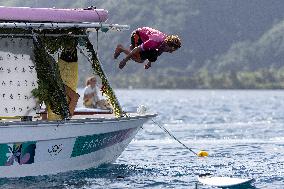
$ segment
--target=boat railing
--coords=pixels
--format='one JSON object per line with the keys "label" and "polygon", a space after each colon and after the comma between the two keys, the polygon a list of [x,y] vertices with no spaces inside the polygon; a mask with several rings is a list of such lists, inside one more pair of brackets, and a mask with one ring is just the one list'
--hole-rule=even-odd
{"label": "boat railing", "polygon": [[[96,22],[92,23],[93,22],[75,23],[65,23],[45,22],[41,22],[43,23],[37,22],[1,22],[0,24],[0,28],[5,29],[16,29],[35,30],[33,31],[40,30],[47,30],[66,29],[64,30],[73,29],[85,29],[86,32],[81,34],[77,34],[67,33],[68,35],[73,36],[85,36],[90,32],[96,32],[119,31],[129,30],[130,26],[128,25],[111,24],[105,23]],[[14,33],[8,32],[4,33],[2,31],[0,35],[6,35],[21,36],[24,34],[18,33]],[[49,36],[55,36],[62,35],[63,30],[59,32],[61,33],[56,33],[56,30],[55,33],[43,33],[44,35]],[[27,36],[28,35],[33,35],[31,34],[26,33],[23,35]]]}

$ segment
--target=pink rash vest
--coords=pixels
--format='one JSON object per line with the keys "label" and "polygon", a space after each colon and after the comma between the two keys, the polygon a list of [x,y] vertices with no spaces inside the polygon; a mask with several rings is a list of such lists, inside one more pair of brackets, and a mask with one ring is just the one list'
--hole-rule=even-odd
{"label": "pink rash vest", "polygon": [[155,29],[148,27],[141,27],[143,28],[138,28],[137,30],[139,33],[141,39],[143,43],[140,46],[143,52],[144,51],[149,50],[153,50],[158,49],[167,36],[167,35]]}

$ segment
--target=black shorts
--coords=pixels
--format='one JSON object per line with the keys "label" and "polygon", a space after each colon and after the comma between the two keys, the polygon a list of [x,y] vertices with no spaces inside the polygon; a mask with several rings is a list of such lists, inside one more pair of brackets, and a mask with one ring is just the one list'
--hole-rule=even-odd
{"label": "black shorts", "polygon": [[[157,60],[158,54],[157,50],[149,50],[147,51],[143,51],[138,54],[140,54],[140,58],[141,60],[145,60],[147,59],[151,62],[155,62]],[[133,33],[132,31],[131,38],[131,42],[132,48],[134,48],[141,45],[144,42],[141,39],[138,31],[134,31]]]}

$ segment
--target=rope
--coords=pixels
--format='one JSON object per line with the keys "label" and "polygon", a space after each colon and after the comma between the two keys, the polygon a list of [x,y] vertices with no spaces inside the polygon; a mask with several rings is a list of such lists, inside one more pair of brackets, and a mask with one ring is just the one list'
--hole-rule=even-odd
{"label": "rope", "polygon": [[179,143],[187,149],[196,155],[199,155],[197,153],[192,150],[192,149],[188,147],[183,143],[179,140],[172,134],[162,125],[156,122],[152,119],[151,119],[153,123],[159,127],[166,133]]}

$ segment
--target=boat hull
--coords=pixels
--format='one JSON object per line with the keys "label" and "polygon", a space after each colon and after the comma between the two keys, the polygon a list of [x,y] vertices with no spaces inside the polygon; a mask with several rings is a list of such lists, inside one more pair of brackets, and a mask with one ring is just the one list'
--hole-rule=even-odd
{"label": "boat hull", "polygon": [[1,126],[2,131],[0,135],[0,177],[17,177],[34,176],[54,174],[64,172],[75,170],[82,170],[99,166],[103,164],[114,162],[128,145],[137,133],[141,127],[151,116],[141,116],[137,117],[120,119],[113,119],[75,120],[55,123],[43,122],[39,122],[36,124],[32,122],[28,123],[14,123],[11,125]]}

